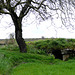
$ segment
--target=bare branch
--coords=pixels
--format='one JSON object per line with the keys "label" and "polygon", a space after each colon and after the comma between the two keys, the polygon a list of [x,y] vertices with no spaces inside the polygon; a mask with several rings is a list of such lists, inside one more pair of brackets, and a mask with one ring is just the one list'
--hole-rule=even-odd
{"label": "bare branch", "polygon": [[25,4],[23,8],[22,6],[22,11],[20,12],[20,16],[21,18],[24,17],[25,13],[27,13],[29,10],[30,9],[29,6],[30,5],[32,0],[26,0],[26,4]]}

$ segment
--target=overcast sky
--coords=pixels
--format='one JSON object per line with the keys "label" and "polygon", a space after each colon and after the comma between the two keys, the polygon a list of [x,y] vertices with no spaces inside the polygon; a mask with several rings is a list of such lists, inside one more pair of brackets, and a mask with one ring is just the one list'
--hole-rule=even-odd
{"label": "overcast sky", "polygon": [[[50,25],[52,24],[50,20],[47,20],[40,23],[41,24],[35,23],[37,22],[33,20],[35,19],[31,17],[33,16],[29,17],[30,18],[26,21],[23,21],[23,38],[41,38],[43,36],[46,38],[52,38],[50,37],[59,38],[75,38],[75,30],[71,30],[70,28],[69,32],[64,26],[61,28],[60,29],[61,25],[61,21],[58,19],[59,20],[55,19],[55,24],[57,25]],[[0,39],[4,39],[9,38],[9,34],[12,33],[14,33],[15,29],[14,30],[14,25],[13,24],[10,16],[6,16],[2,17],[0,15]]]}

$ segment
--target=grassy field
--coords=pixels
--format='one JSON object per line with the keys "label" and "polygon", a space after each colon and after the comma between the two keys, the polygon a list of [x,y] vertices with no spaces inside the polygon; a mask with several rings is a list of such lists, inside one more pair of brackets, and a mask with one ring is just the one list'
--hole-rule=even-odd
{"label": "grassy field", "polygon": [[46,64],[36,63],[28,63],[22,64],[13,69],[12,74],[10,75],[74,75],[75,73],[75,66],[74,68],[75,62],[71,63],[65,62],[67,63],[57,64],[52,64],[54,65],[50,64]]}
{"label": "grassy field", "polygon": [[[74,75],[75,73],[75,58],[71,58],[67,61],[63,61],[58,59],[55,59],[53,55],[47,54],[46,54],[44,50],[41,49],[42,48],[45,46],[41,47],[40,48],[39,50],[38,48],[37,49],[35,45],[36,43],[38,47],[39,45],[38,45],[39,43],[35,41],[33,42],[27,42],[27,44],[28,52],[26,53],[20,53],[18,48],[17,45],[12,45],[0,46],[0,75]],[[44,45],[46,45],[45,43]]]}
{"label": "grassy field", "polygon": [[28,53],[24,54],[26,53],[21,53],[18,51],[12,51],[4,50],[0,50],[0,75],[10,75],[10,74],[14,67],[16,67],[21,64],[26,63],[37,63],[37,62],[42,64],[45,63],[45,64],[54,63],[53,59],[54,61],[54,58],[52,57],[43,55],[35,54]]}

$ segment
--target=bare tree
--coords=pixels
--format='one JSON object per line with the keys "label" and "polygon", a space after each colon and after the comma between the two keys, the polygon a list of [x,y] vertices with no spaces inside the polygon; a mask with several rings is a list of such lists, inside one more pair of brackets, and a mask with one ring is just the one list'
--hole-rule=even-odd
{"label": "bare tree", "polygon": [[10,39],[14,39],[14,33],[11,33],[9,36]]}
{"label": "bare tree", "polygon": [[75,17],[74,13],[75,13],[74,11],[75,7],[75,0],[0,0],[0,14],[3,15],[1,14],[6,14],[10,15],[13,21],[15,28],[15,37],[20,49],[20,52],[27,52],[26,43],[25,43],[23,38],[22,37],[22,21],[25,16],[32,12],[36,15],[36,18],[38,18],[42,20],[45,20],[49,18],[52,20],[53,20],[55,14],[56,16],[57,14],[57,18],[60,17],[62,21],[62,24],[66,26],[67,28],[69,25],[73,27],[75,26],[72,24],[71,25],[72,21],[75,21]]}

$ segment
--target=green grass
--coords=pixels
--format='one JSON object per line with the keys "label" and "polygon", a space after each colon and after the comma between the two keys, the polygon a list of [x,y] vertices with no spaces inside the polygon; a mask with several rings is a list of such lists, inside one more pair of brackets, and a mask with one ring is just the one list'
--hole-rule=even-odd
{"label": "green grass", "polygon": [[65,62],[67,63],[56,64],[50,65],[52,64],[47,64],[33,63],[28,63],[22,64],[18,66],[13,69],[11,75],[74,75],[75,73],[75,65],[74,67],[75,63],[75,62],[71,63]]}
{"label": "green grass", "polygon": [[0,48],[0,74],[4,75],[2,74],[6,75],[10,75],[10,73],[14,66],[15,67],[16,65],[16,68],[19,64],[24,63],[34,63],[32,62],[36,63],[37,62],[42,64],[43,63],[47,64],[52,63],[56,63],[52,60],[55,60],[54,57],[47,56],[43,55],[36,54],[26,53],[21,53],[18,51],[2,50],[4,49],[1,50]]}
{"label": "green grass", "polygon": [[[49,40],[45,40],[47,41],[43,41],[46,43],[41,42],[43,43],[39,43],[42,41],[27,42],[28,53],[20,53],[18,47],[15,45],[11,45],[0,47],[0,75],[74,75],[75,73],[75,58],[70,59],[67,61],[58,60],[54,58],[54,56],[49,55],[51,54],[45,54],[45,51],[42,50],[45,49],[47,42],[48,43],[51,41]],[[55,41],[50,43],[54,44],[52,45],[59,44],[61,43],[58,41],[53,40]],[[37,49],[35,46],[35,42],[37,46],[38,44],[38,48],[41,44],[41,46],[41,49]],[[65,39],[57,39],[55,40],[59,40],[63,42],[64,44]],[[74,41],[75,40],[70,39],[72,40],[66,40],[70,42]],[[45,46],[42,46],[42,45],[46,45]],[[47,46],[51,47],[49,45]]]}

